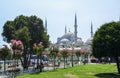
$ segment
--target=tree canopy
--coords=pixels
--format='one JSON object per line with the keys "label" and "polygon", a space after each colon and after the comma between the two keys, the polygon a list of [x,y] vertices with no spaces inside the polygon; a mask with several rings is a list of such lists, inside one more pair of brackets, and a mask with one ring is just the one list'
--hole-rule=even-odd
{"label": "tree canopy", "polygon": [[11,39],[15,39],[20,40],[26,45],[28,46],[29,44],[31,49],[34,43],[38,43],[42,42],[45,48],[48,47],[49,43],[49,35],[48,35],[46,31],[45,33],[45,28],[43,24],[43,21],[39,18],[35,16],[29,16],[31,17],[21,15],[17,17],[12,21],[8,21],[4,24],[3,29],[2,37],[3,35],[7,40],[6,42],[10,43]]}
{"label": "tree canopy", "polygon": [[93,39],[92,50],[93,48],[93,55],[98,58],[102,57],[106,57],[107,56],[112,57],[116,59],[117,65],[119,70],[117,71],[120,73],[119,57],[120,55],[120,22],[109,22],[111,23],[107,23],[101,26],[96,32]]}
{"label": "tree canopy", "polygon": [[110,22],[112,23],[108,23],[101,26],[97,31],[94,36],[93,41],[93,46],[92,44],[93,50],[93,54],[97,57],[101,57],[108,56],[113,57],[120,56],[120,22]]}

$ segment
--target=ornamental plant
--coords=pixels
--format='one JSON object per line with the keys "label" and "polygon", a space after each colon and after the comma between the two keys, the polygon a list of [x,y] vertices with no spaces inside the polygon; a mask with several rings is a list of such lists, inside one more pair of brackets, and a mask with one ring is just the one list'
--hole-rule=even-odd
{"label": "ornamental plant", "polygon": [[11,52],[11,50],[6,46],[8,45],[2,45],[5,47],[1,48],[0,49],[0,57],[3,61],[4,59],[4,73],[6,70],[6,59],[9,55]]}
{"label": "ornamental plant", "polygon": [[80,50],[77,50],[75,53],[77,57],[79,63],[80,59],[79,58],[81,55],[82,54]]}
{"label": "ornamental plant", "polygon": [[[62,50],[61,53],[64,60],[64,69],[65,67],[65,66],[67,63],[67,61],[66,61],[68,56],[68,52],[70,51],[67,50]],[[65,64],[65,63],[66,63],[66,64]]]}
{"label": "ornamental plant", "polygon": [[[40,73],[42,71],[41,60],[42,53],[44,45],[43,47],[42,43],[36,44],[36,42],[33,46],[33,49],[35,53],[37,56],[37,69],[41,68],[40,69]],[[39,61],[40,58],[40,63]]]}
{"label": "ornamental plant", "polygon": [[86,55],[91,54],[90,50],[80,50],[80,53],[84,55]]}
{"label": "ornamental plant", "polygon": [[33,45],[33,49],[35,53],[39,56],[43,55],[42,54],[43,49],[44,45],[43,47],[42,43],[36,44],[36,43]]}
{"label": "ornamental plant", "polygon": [[23,46],[23,44],[20,40],[16,41],[18,40],[11,40],[12,45],[12,49],[15,50],[22,50]]}
{"label": "ornamental plant", "polygon": [[19,39],[18,41],[16,40],[11,40],[11,44],[13,44],[11,46],[13,50],[13,58],[17,59],[21,57],[20,56],[22,55],[23,46],[23,44]]}

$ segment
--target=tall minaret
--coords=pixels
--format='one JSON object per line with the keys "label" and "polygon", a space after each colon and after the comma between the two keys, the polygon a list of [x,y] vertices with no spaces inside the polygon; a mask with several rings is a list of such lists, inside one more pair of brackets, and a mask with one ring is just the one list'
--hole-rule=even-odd
{"label": "tall minaret", "polygon": [[75,43],[77,40],[77,17],[75,12],[75,22],[74,27],[75,31],[74,29],[75,39]]}
{"label": "tall minaret", "polygon": [[91,37],[93,37],[93,29],[92,20],[91,22],[91,30],[90,34],[91,32]]}
{"label": "tall minaret", "polygon": [[65,25],[65,35],[67,33],[67,29]]}
{"label": "tall minaret", "polygon": [[47,32],[47,20],[45,18],[45,32]]}
{"label": "tall minaret", "polygon": [[120,20],[120,15],[119,17],[119,22]]}

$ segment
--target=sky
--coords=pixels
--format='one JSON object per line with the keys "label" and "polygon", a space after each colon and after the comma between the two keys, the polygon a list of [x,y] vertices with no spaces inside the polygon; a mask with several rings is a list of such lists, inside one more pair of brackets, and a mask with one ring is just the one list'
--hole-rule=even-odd
{"label": "sky", "polygon": [[[114,21],[119,21],[120,13],[120,0],[0,0],[0,34],[1,34],[3,30],[3,27],[6,21],[10,20],[14,20],[17,16],[22,15],[20,14],[27,16],[35,15],[40,18],[44,21],[47,19],[48,33],[50,36],[50,40],[52,43],[56,43],[57,42],[57,38],[62,36],[63,34],[64,36],[65,26],[67,27],[67,30],[69,30],[72,32],[74,32],[74,26],[75,12],[77,16],[77,20],[78,30],[77,28],[78,33],[78,37],[81,37],[84,42],[89,38],[90,38],[90,31],[91,21],[93,25],[93,32],[97,31],[98,28],[105,23],[108,23]],[[3,40],[2,36],[0,35],[0,47],[4,44],[6,44]]]}

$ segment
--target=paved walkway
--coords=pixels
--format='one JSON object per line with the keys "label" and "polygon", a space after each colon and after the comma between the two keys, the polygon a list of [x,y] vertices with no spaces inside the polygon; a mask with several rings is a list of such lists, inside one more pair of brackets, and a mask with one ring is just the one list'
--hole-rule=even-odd
{"label": "paved walkway", "polygon": [[0,78],[8,78],[8,76],[0,76]]}

